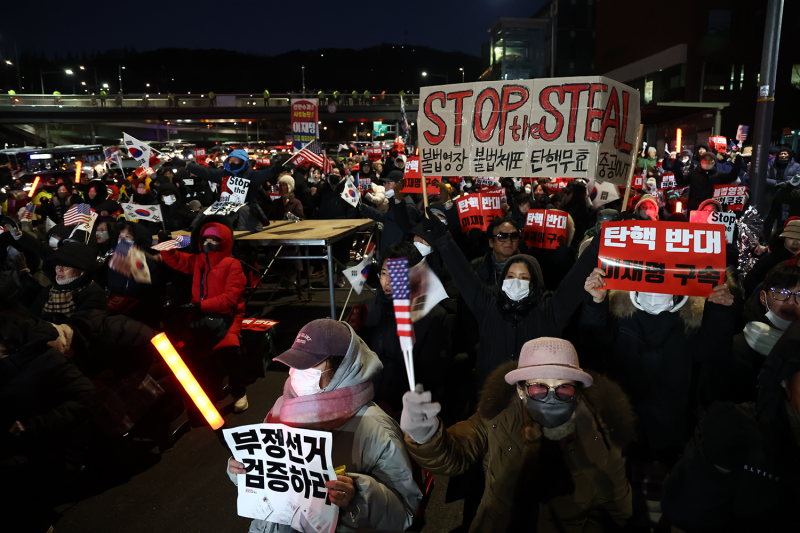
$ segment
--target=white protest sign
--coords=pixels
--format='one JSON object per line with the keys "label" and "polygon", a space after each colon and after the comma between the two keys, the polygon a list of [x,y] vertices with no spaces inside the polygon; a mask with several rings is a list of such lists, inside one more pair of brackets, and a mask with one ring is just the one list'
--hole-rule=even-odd
{"label": "white protest sign", "polygon": [[220,201],[225,202],[233,202],[245,204],[250,184],[250,180],[235,176],[229,176],[223,179],[221,194],[220,195]]}
{"label": "white protest sign", "polygon": [[220,215],[225,216],[235,212],[242,208],[245,205],[242,203],[219,201],[215,202],[204,211],[204,215]]}
{"label": "white protest sign", "polygon": [[332,433],[290,427],[280,424],[261,423],[223,430],[226,442],[233,454],[234,459],[245,465],[246,474],[238,475],[237,513],[242,516],[290,526],[300,532],[334,533],[338,519],[338,507],[330,503],[324,483],[337,479],[331,457],[332,443]]}
{"label": "white protest sign", "polygon": [[720,224],[725,226],[725,234],[726,242],[729,243],[733,242],[733,236],[736,220],[736,215],[731,212],[701,211],[690,211],[690,223],[699,223]]}
{"label": "white protest sign", "polygon": [[552,176],[590,178],[624,185],[634,156],[633,152],[640,121],[639,92],[635,89],[605,77],[564,78],[467,83],[421,88],[418,120],[421,168],[424,175],[450,176],[461,175],[510,177]]}

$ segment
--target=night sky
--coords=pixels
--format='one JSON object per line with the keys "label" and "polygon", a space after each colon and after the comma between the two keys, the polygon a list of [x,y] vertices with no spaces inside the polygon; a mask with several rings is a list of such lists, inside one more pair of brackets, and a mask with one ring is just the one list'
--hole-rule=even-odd
{"label": "night sky", "polygon": [[140,51],[171,47],[182,48],[218,48],[270,55],[296,50],[311,50],[324,47],[360,49],[384,43],[423,45],[445,51],[458,51],[479,56],[481,42],[488,41],[488,27],[500,17],[530,17],[543,0],[429,0],[328,2],[315,0],[305,2],[250,0],[231,2],[204,0],[169,2],[81,2],[59,3],[48,9],[48,2],[15,2],[3,7],[3,17],[6,22],[0,30],[0,59],[12,55],[15,39],[19,50],[34,49],[47,54],[132,48]]}

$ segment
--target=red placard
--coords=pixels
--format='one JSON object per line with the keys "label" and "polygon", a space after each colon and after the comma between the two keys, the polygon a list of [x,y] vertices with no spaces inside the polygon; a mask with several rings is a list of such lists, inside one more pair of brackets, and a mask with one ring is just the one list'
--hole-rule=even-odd
{"label": "red placard", "polygon": [[670,172],[666,172],[662,174],[660,183],[659,185],[659,189],[672,188],[678,187],[677,185],[674,173]]}
{"label": "red placard", "polygon": [[494,219],[503,215],[501,204],[502,189],[496,189],[460,197],[456,202],[459,212],[459,217],[462,231],[466,233],[475,227],[485,232],[490,222]]}
{"label": "red placard", "polygon": [[358,188],[360,193],[369,193],[373,192],[372,182],[370,178],[360,178],[359,176],[358,183]]}
{"label": "red placard", "polygon": [[[402,190],[403,193],[422,193],[422,174],[420,169],[419,156],[410,156],[408,159],[404,168],[404,187]],[[441,181],[441,177],[437,176],[425,176],[428,193],[438,193],[438,189],[432,185]]]}
{"label": "red placard", "polygon": [[598,264],[606,273],[606,288],[630,291],[707,297],[715,286],[724,282],[726,264],[724,227],[713,224],[697,224],[674,222],[627,221],[603,223]]}
{"label": "red placard", "polygon": [[266,319],[259,319],[249,318],[243,320],[241,329],[245,330],[258,331],[266,331],[270,329],[274,326],[279,322]]}
{"label": "red placard", "polygon": [[368,157],[369,161],[377,161],[381,159],[382,155],[382,151],[381,147],[366,147],[365,152]]}
{"label": "red placard", "polygon": [[524,239],[529,247],[544,249],[554,249],[566,242],[568,214],[566,212],[558,210],[545,210],[537,209],[528,211],[524,231]]}
{"label": "red placard", "polygon": [[633,178],[632,183],[632,187],[636,189],[643,189],[645,185],[645,176],[643,175],[634,175]]}
{"label": "red placard", "polygon": [[742,211],[747,191],[747,186],[719,185],[715,185],[714,188],[713,199],[719,201],[721,205],[729,210],[738,211]]}
{"label": "red placard", "polygon": [[473,179],[473,184],[476,185],[492,188],[497,188],[501,186],[499,177],[477,177]]}
{"label": "red placard", "polygon": [[567,178],[561,177],[559,178],[555,178],[555,181],[548,181],[546,185],[547,191],[550,195],[561,191],[569,184],[575,179],[573,178]]}

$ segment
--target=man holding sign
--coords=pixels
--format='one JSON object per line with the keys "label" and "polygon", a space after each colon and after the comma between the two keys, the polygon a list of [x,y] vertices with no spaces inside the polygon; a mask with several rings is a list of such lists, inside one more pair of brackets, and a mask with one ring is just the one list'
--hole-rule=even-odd
{"label": "man holding sign", "polygon": [[[278,399],[253,438],[238,429],[225,431],[229,443],[236,432],[243,433],[232,448],[234,455],[228,462],[229,476],[235,484],[240,485],[239,512],[251,517],[258,513],[250,530],[290,533],[293,529],[307,533],[331,533],[338,525],[355,530],[359,528],[401,531],[410,527],[422,495],[410,475],[411,463],[405,451],[402,432],[397,423],[372,402],[374,394],[372,379],[384,369],[377,356],[347,323],[328,319],[311,321],[299,331],[292,347],[275,359],[291,367],[282,398]],[[296,430],[315,430],[297,441],[290,441],[284,436]],[[279,457],[296,457],[295,466],[277,461]],[[316,454],[324,468],[313,469],[317,464],[308,462]],[[320,477],[326,477],[323,490],[318,486]],[[267,459],[258,459],[262,451],[267,454]],[[331,468],[336,470],[335,479],[330,473]],[[327,497],[318,497],[320,489]]]}
{"label": "man holding sign", "polygon": [[693,365],[729,354],[734,331],[734,296],[725,281],[725,250],[724,227],[719,225],[640,221],[605,222],[602,227],[598,266],[585,284],[595,301],[604,300],[606,316],[600,327],[585,327],[581,333],[590,338],[605,361],[610,374],[615,376],[629,395],[640,419],[639,441],[648,455],[670,464],[681,450],[694,423],[687,415],[691,391]]}

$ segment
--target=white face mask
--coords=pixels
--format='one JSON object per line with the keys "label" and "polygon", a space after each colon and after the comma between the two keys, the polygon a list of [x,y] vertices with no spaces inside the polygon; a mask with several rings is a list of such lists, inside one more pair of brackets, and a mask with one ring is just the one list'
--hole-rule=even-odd
{"label": "white face mask", "polygon": [[57,284],[61,285],[65,285],[70,283],[78,279],[81,276],[77,276],[70,278],[61,280],[57,279],[56,280]]}
{"label": "white face mask", "polygon": [[174,195],[170,195],[163,198],[164,203],[167,205],[171,205],[175,202],[176,198]]}
{"label": "white face mask", "polygon": [[640,293],[631,293],[632,297],[635,297],[642,309],[649,314],[657,315],[665,311],[670,311],[674,306],[674,299],[673,295],[667,294],[638,292]]}
{"label": "white face mask", "polygon": [[50,236],[48,243],[51,248],[55,250],[56,248],[57,250],[60,240],[55,237]]}
{"label": "white face mask", "polygon": [[99,231],[95,233],[98,240],[102,239],[103,243],[109,239],[109,232],[107,231]]}
{"label": "white face mask", "polygon": [[472,183],[470,182],[466,182],[464,185],[464,189],[470,189],[472,187]]}
{"label": "white face mask", "polygon": [[529,187],[525,187],[524,191],[526,192],[524,193],[531,194],[531,188]]}
{"label": "white face mask", "polygon": [[778,330],[785,331],[794,321],[784,319],[776,314],[769,308],[769,303],[768,298],[765,294],[766,307],[767,307],[766,317]]}
{"label": "white face mask", "polygon": [[530,294],[530,281],[513,278],[503,280],[502,289],[511,300],[516,301],[520,301]]}
{"label": "white face mask", "polygon": [[387,188],[384,194],[386,198],[393,198],[395,194],[394,189],[389,189]]}
{"label": "white face mask", "polygon": [[688,163],[689,160],[690,159],[685,157],[681,159],[682,163],[684,164]]}
{"label": "white face mask", "polygon": [[317,394],[324,391],[319,385],[322,374],[332,369],[323,371],[313,368],[301,370],[290,368],[289,373],[292,387],[298,396],[304,396]]}
{"label": "white face mask", "polygon": [[414,245],[418,250],[422,256],[422,257],[426,257],[428,255],[432,252],[432,248],[429,246],[420,242],[413,242]]}

